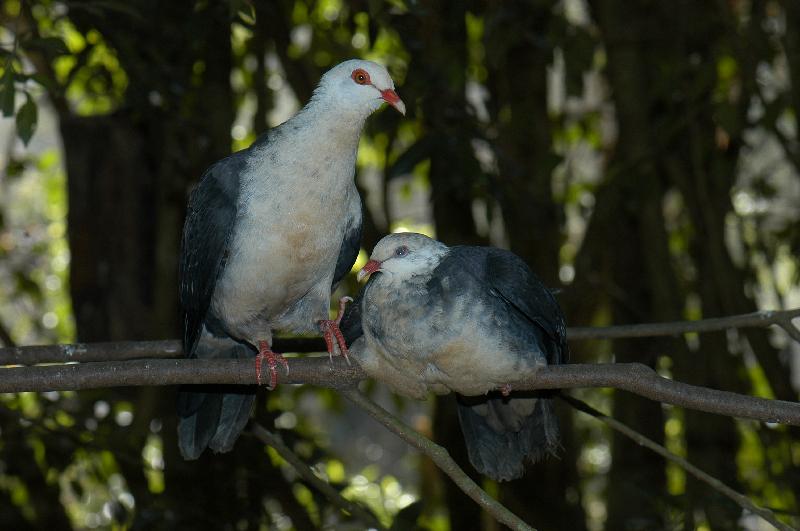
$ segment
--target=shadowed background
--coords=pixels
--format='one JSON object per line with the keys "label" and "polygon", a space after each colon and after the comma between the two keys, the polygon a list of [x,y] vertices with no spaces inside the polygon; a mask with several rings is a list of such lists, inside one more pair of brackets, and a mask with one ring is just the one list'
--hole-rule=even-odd
{"label": "shadowed background", "polygon": [[[321,73],[344,58],[363,57],[386,64],[409,111],[406,118],[384,111],[369,120],[360,149],[357,179],[366,206],[364,250],[389,231],[409,229],[433,234],[447,243],[491,244],[513,249],[552,287],[556,287],[570,325],[583,326],[701,318],[800,305],[798,254],[800,250],[800,4],[792,0],[633,2],[620,0],[372,2],[304,1],[4,1],[0,15],[0,108],[9,119],[0,121],[0,343],[169,339],[180,335],[175,266],[187,194],[206,167],[285,119],[307,100]],[[0,396],[0,529],[166,528],[307,529],[328,525],[357,528],[255,438],[245,434],[232,453],[186,464],[177,453],[173,389],[145,388]],[[613,530],[757,528],[762,523],[646,450],[561,406],[562,456],[532,467],[522,480],[483,486],[537,529]],[[260,392],[255,417],[280,429],[288,444],[350,498],[364,502],[387,524],[461,530],[499,528],[431,465],[329,390],[284,387],[273,393]],[[797,515],[800,472],[799,431],[662,406],[624,393],[589,390],[576,393],[769,508]],[[625,339],[572,345],[572,361],[639,361],[688,383],[788,400],[798,400],[798,350],[781,331],[752,330],[677,338]],[[445,446],[471,474],[451,398],[417,402],[399,399],[373,384],[368,391]],[[352,277],[341,292],[358,289]]]}

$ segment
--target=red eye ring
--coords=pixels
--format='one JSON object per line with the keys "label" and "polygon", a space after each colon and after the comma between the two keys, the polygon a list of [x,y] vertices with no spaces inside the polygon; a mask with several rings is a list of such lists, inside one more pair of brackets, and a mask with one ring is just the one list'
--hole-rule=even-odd
{"label": "red eye ring", "polygon": [[352,72],[351,77],[357,84],[362,85],[367,85],[371,83],[369,74],[364,70],[359,68]]}

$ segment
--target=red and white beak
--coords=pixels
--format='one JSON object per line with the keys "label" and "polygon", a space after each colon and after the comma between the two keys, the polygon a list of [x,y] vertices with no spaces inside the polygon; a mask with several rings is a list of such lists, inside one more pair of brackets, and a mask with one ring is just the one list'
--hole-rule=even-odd
{"label": "red and white beak", "polygon": [[360,282],[367,278],[372,274],[380,270],[382,263],[377,260],[372,259],[367,262],[357,274],[357,280]]}
{"label": "red and white beak", "polygon": [[398,94],[392,89],[385,89],[380,91],[382,99],[392,106],[403,115],[407,114],[406,113],[406,108],[404,102],[400,98]]}

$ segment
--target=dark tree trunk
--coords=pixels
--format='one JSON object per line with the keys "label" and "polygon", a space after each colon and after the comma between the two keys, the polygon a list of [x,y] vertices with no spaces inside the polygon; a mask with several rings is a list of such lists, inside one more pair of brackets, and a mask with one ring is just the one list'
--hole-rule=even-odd
{"label": "dark tree trunk", "polygon": [[[597,195],[597,208],[591,221],[598,229],[591,228],[586,232],[601,240],[588,247],[599,254],[600,269],[607,272],[606,287],[610,300],[612,323],[623,323],[675,319],[681,316],[680,300],[677,295],[675,275],[671,269],[661,204],[663,189],[657,167],[648,158],[653,143],[651,113],[654,100],[648,81],[652,50],[647,46],[653,34],[648,25],[653,19],[643,6],[612,0],[591,1],[594,15],[601,30],[608,58],[607,74],[613,95],[619,129],[619,136],[609,167],[609,179]],[[615,433],[612,442],[612,466],[609,476],[607,529],[654,529],[664,527],[662,504],[666,497],[664,464],[661,458]],[[623,393],[615,393],[613,416],[656,441],[663,441],[663,417],[660,405],[648,402]],[[647,339],[632,341],[618,341],[613,344],[614,359],[618,362],[638,361],[654,366],[660,353],[667,353],[663,341]]]}
{"label": "dark tree trunk", "polygon": [[[416,74],[404,85],[404,97],[408,97],[410,102],[418,99],[422,107],[424,127],[428,136],[430,169],[429,175],[432,191],[433,212],[437,238],[449,245],[479,243],[472,215],[472,205],[474,190],[480,175],[480,169],[473,155],[471,143],[472,119],[466,112],[465,90],[467,61],[465,17],[466,5],[456,0],[438,0],[398,18],[395,24],[401,28],[400,34],[411,55],[410,67]],[[466,456],[466,450],[454,407],[448,401],[452,397],[437,397],[433,415],[435,440],[449,450],[465,470],[472,471]],[[446,476],[442,475],[445,488],[445,500],[450,513],[450,525],[452,529],[481,529],[481,510]]]}
{"label": "dark tree trunk", "polygon": [[[500,204],[511,250],[523,258],[548,285],[557,287],[561,236],[561,207],[553,200],[552,173],[558,161],[553,149],[552,129],[548,113],[547,74],[553,55],[553,46],[549,39],[550,24],[553,18],[552,1],[524,0],[493,5],[484,13],[485,23],[484,43],[488,51],[486,64],[489,72],[490,110],[492,129],[497,131],[492,143],[496,157],[499,173],[494,191]],[[558,459],[549,459],[529,468],[524,478],[500,485],[501,500],[520,516],[540,529],[585,529],[585,517],[581,502],[577,466],[579,445],[574,439],[572,410],[560,408],[561,454]],[[511,43],[508,34],[519,35]]]}
{"label": "dark tree trunk", "polygon": [[[78,335],[80,341],[103,341],[176,337],[180,331],[176,273],[181,231],[188,191],[210,164],[230,153],[230,129],[234,115],[230,85],[231,57],[229,10],[224,3],[212,3],[197,9],[190,3],[162,3],[143,0],[130,4],[148,23],[143,27],[124,12],[75,11],[74,21],[79,28],[95,27],[114,48],[130,83],[120,110],[106,116],[76,117],[63,110],[60,119],[68,178],[69,204],[68,229],[71,252],[71,293]],[[150,419],[164,419],[165,429],[160,433],[167,462],[165,496],[176,517],[192,514],[194,501],[182,496],[190,475],[175,473],[180,469],[174,420],[174,390],[154,388],[116,391],[111,401],[124,400],[134,402],[134,424],[117,430],[111,438],[118,453],[140,456],[150,431]],[[145,524],[158,497],[151,495],[141,462],[121,460],[117,462],[136,501],[138,520]],[[231,485],[217,481],[204,482],[204,500],[221,500],[228,494]],[[92,406],[91,394],[86,395],[88,407]],[[203,64],[200,75],[194,65]]]}
{"label": "dark tree trunk", "polygon": [[431,141],[429,177],[432,189],[433,214],[438,238],[449,245],[480,243],[475,228],[472,212],[473,197],[482,175],[471,145],[474,130],[472,118],[467,114],[465,97],[467,64],[465,19],[466,5],[454,0],[440,0],[426,6],[438,16],[420,16],[413,20],[415,34],[408,40],[411,57],[410,67],[416,73],[409,89],[412,94],[437,96],[420,98],[424,118],[423,124]]}
{"label": "dark tree trunk", "polygon": [[[560,159],[553,150],[552,129],[548,112],[547,73],[553,58],[553,46],[549,39],[549,26],[553,16],[552,1],[523,0],[499,5],[486,14],[485,43],[491,52],[487,60],[491,101],[492,126],[497,130],[497,139],[493,142],[499,170],[496,188],[511,249],[528,263],[547,284],[556,285],[558,279],[561,209],[553,198],[552,173]],[[510,44],[503,45],[508,39],[508,33],[524,35]]]}
{"label": "dark tree trunk", "polygon": [[[794,111],[794,117],[796,130],[800,130],[800,3],[793,0],[784,0],[782,3],[786,13],[786,27],[785,48],[790,78],[791,89],[790,94],[791,101],[789,102]],[[797,158],[800,158],[800,152],[795,154]]]}

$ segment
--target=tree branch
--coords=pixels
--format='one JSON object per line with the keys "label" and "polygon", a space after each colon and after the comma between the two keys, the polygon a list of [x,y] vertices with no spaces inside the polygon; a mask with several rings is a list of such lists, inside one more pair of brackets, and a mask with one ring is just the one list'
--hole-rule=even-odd
{"label": "tree branch", "polygon": [[800,317],[800,308],[787,310],[765,311],[692,321],[682,321],[611,326],[607,327],[591,327],[569,328],[567,334],[569,340],[600,339],[613,339],[664,336],[672,336],[687,333],[696,333],[717,331],[735,328],[764,328],[774,325],[780,326],[794,339],[800,343],[800,330],[792,323],[792,319]]}
{"label": "tree branch", "polygon": [[[586,387],[610,387],[631,392],[653,400],[707,412],[731,416],[800,426],[800,403],[766,399],[691,385],[665,378],[643,364],[574,364],[542,367],[533,375],[521,375],[520,380],[508,382],[514,390],[552,389]],[[152,359],[10,368],[0,369],[0,392],[71,390],[124,386],[195,384],[228,384],[251,385],[256,383],[253,360]],[[278,382],[286,384],[308,384],[338,389],[351,387],[366,376],[359,366],[346,364],[341,358],[334,358],[332,363],[325,357],[289,358],[289,375],[278,369]]]}
{"label": "tree branch", "polygon": [[693,476],[729,498],[746,510],[760,516],[781,531],[792,531],[793,528],[778,520],[773,512],[754,503],[746,496],[725,485],[722,481],[701,470],[682,457],[675,454],[664,447],[623,423],[603,413],[584,402],[580,400],[565,394],[560,394],[559,398],[578,410],[596,418],[618,432],[667,459],[671,461]]}
{"label": "tree branch", "polygon": [[[0,348],[0,365],[32,365],[44,363],[88,362],[153,358],[181,358],[183,354],[181,343],[176,340],[94,343],[80,343],[68,345],[40,345],[9,348]],[[781,311],[767,311],[694,321],[683,321],[600,327],[571,327],[566,331],[569,340],[612,339],[677,335],[685,333],[698,333],[737,328],[780,326],[794,339],[800,343],[800,330],[792,323],[792,319],[800,317],[800,308]],[[322,338],[275,338],[273,348],[276,352],[325,352],[326,346]]]}
{"label": "tree branch", "polygon": [[516,530],[532,530],[532,528],[482,489],[464,472],[452,458],[447,450],[421,435],[364,395],[358,389],[350,388],[342,391],[342,394],[352,402],[363,409],[371,416],[399,437],[428,456],[431,460],[455,482],[458,487],[498,521]]}
{"label": "tree branch", "polygon": [[279,435],[268,430],[259,423],[251,422],[251,431],[261,442],[275,449],[278,454],[293,467],[298,474],[310,485],[326,497],[336,506],[343,511],[357,518],[364,524],[377,529],[386,529],[375,516],[356,503],[344,498],[342,494],[325,481],[318,477],[308,465],[304,462],[285,444]]}
{"label": "tree branch", "polygon": [[[11,348],[0,348],[0,365],[33,365],[46,363],[93,362],[140,359],[170,359],[183,358],[183,350],[180,340],[159,340],[157,341],[132,341],[23,346]],[[314,337],[312,338],[274,338],[273,349],[278,352],[295,352],[302,353],[327,351],[323,338]]]}

